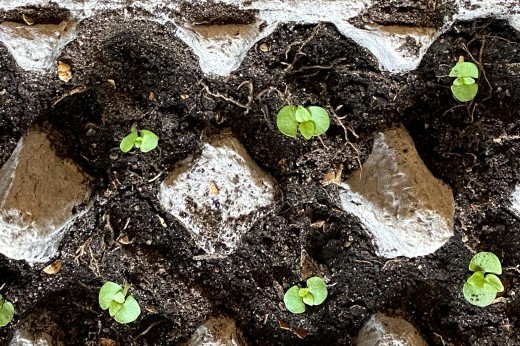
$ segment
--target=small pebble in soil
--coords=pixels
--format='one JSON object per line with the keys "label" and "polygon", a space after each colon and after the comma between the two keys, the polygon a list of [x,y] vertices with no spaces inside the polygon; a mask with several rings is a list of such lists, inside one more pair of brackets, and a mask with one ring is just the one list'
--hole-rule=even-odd
{"label": "small pebble in soil", "polygon": [[265,52],[269,52],[270,48],[269,47],[266,43],[261,43],[259,47],[261,51],[265,53]]}

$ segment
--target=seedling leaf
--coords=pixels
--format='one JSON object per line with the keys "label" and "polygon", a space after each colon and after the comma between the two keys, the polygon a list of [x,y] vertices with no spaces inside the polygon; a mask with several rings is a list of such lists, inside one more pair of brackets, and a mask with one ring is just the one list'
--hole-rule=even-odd
{"label": "seedling leaf", "polygon": [[456,64],[450,72],[449,75],[451,77],[467,77],[478,78],[479,74],[477,66],[473,63],[469,62],[461,62]]}
{"label": "seedling leaf", "polygon": [[133,129],[131,133],[124,137],[120,144],[120,150],[125,153],[129,152],[134,146],[135,142],[138,137],[138,133],[136,129]]}
{"label": "seedling leaf", "polygon": [[463,287],[463,294],[466,300],[472,304],[480,307],[484,307],[489,305],[493,302],[496,297],[496,292],[491,292],[481,288],[475,286],[466,282]]}
{"label": "seedling leaf", "polygon": [[14,313],[14,307],[12,303],[3,301],[0,294],[0,327],[4,327],[5,326],[13,319]]}
{"label": "seedling leaf", "polygon": [[142,137],[137,137],[134,144],[135,148],[139,149],[141,146],[143,140]]}
{"label": "seedling leaf", "polygon": [[110,307],[113,300],[117,293],[123,291],[123,288],[119,285],[113,282],[108,282],[103,283],[105,284],[101,287],[99,294],[99,301],[100,307],[104,310],[108,309]]}
{"label": "seedling leaf", "polygon": [[451,90],[454,96],[458,101],[463,102],[467,102],[473,100],[478,92],[478,85],[476,84],[471,84],[469,85],[465,84],[461,84],[463,85],[453,85],[451,86]]}
{"label": "seedling leaf", "polygon": [[302,297],[303,302],[308,305],[313,306],[311,305],[315,305],[314,303],[314,299],[313,295],[309,293],[309,294],[306,295]]}
{"label": "seedling leaf", "polygon": [[457,78],[453,81],[453,85],[455,86],[459,86],[464,85],[464,79],[463,77],[459,77]]}
{"label": "seedling leaf", "polygon": [[303,137],[308,140],[314,135],[315,130],[315,126],[313,122],[309,120],[310,121],[306,121],[299,124],[299,129]]}
{"label": "seedling leaf", "polygon": [[487,273],[491,273],[499,275],[502,274],[502,269],[500,261],[498,257],[494,254],[490,252],[480,252],[475,255],[470,262],[469,266],[469,270],[476,272],[478,271],[482,271]]}
{"label": "seedling leaf", "polygon": [[140,316],[141,310],[139,305],[133,296],[128,296],[121,309],[115,314],[114,319],[118,322],[124,324],[129,323],[134,321]]}
{"label": "seedling leaf", "polygon": [[113,299],[116,302],[121,304],[124,303],[125,300],[125,296],[121,290],[120,292],[116,293],[116,294]]}
{"label": "seedling leaf", "polygon": [[504,287],[501,281],[498,277],[493,274],[487,274],[485,278],[484,287],[488,290],[496,292],[502,292],[504,291]]}
{"label": "seedling leaf", "polygon": [[277,126],[280,131],[281,132],[286,135],[294,138],[297,134],[298,124],[295,117],[297,107],[293,105],[283,107],[278,113],[277,118]]}
{"label": "seedling leaf", "polygon": [[480,271],[478,271],[476,272],[468,278],[467,283],[477,287],[483,287],[485,281],[484,272]]}
{"label": "seedling leaf", "polygon": [[313,296],[313,305],[319,305],[323,303],[327,297],[328,295],[327,286],[323,279],[319,277],[312,277],[307,280],[307,286]]}
{"label": "seedling leaf", "polygon": [[307,109],[302,106],[298,106],[295,113],[295,117],[296,121],[300,123],[310,121],[311,119],[311,114]]}
{"label": "seedling leaf", "polygon": [[305,305],[303,301],[302,297],[299,296],[299,292],[300,288],[296,285],[294,286],[293,286],[285,293],[284,298],[284,303],[287,309],[292,313],[296,314],[305,312]]}
{"label": "seedling leaf", "polygon": [[462,77],[463,81],[464,84],[469,85],[474,84],[476,80],[471,77]]}
{"label": "seedling leaf", "polygon": [[310,290],[307,288],[300,288],[298,292],[298,295],[303,298],[305,296],[309,294]]}
{"label": "seedling leaf", "polygon": [[154,133],[148,130],[140,130],[142,141],[142,143],[140,147],[140,150],[144,153],[148,152],[156,148],[158,144],[159,137]]}
{"label": "seedling leaf", "polygon": [[307,108],[311,115],[311,119],[314,123],[315,128],[313,135],[318,136],[326,132],[330,125],[330,117],[328,113],[324,108],[316,106],[311,106]]}
{"label": "seedling leaf", "polygon": [[109,313],[111,317],[114,317],[118,311],[120,311],[123,306],[123,304],[115,301],[112,301],[109,308]]}

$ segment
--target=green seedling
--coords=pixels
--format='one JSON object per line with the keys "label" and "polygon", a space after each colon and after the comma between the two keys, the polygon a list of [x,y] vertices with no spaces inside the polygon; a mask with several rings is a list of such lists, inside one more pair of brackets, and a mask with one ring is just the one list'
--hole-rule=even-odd
{"label": "green seedling", "polygon": [[489,306],[495,299],[498,292],[503,292],[504,288],[499,278],[495,274],[499,275],[502,273],[502,269],[500,261],[496,255],[490,252],[480,252],[473,257],[469,265],[469,270],[475,273],[469,277],[463,287],[463,294],[466,300],[472,304],[481,307]]}
{"label": "green seedling", "polygon": [[460,57],[458,62],[449,73],[449,77],[455,77],[451,90],[455,98],[461,102],[465,102],[473,100],[476,95],[478,91],[478,85],[474,79],[479,77],[479,72],[477,67],[474,63],[468,62],[464,62],[464,58]]}
{"label": "green seedling", "polygon": [[14,313],[14,308],[13,304],[4,300],[2,295],[0,295],[0,327],[3,327],[7,325],[13,319]]}
{"label": "green seedling", "polygon": [[298,130],[307,141],[314,136],[318,136],[326,132],[330,125],[330,118],[328,113],[324,108],[316,106],[305,107],[301,106],[288,105],[284,107],[278,112],[277,119],[277,127],[282,133],[293,138],[297,136]]}
{"label": "green seedling", "polygon": [[130,287],[128,284],[124,288],[113,282],[105,282],[101,288],[99,294],[99,305],[104,310],[109,310],[109,314],[119,323],[124,324],[132,322],[137,319],[141,312],[140,306],[132,295],[126,296]]}
{"label": "green seedling", "polygon": [[155,134],[148,130],[138,130],[136,125],[134,124],[131,129],[131,131],[128,135],[124,137],[120,144],[120,150],[125,153],[129,152],[133,147],[140,149],[141,152],[145,153],[150,151],[156,148],[158,144],[159,137]]}
{"label": "green seedling", "polygon": [[324,302],[328,295],[327,286],[323,279],[319,277],[310,277],[306,283],[307,287],[302,288],[297,285],[292,286],[284,295],[284,304],[289,311],[296,314],[305,312],[306,306],[319,305]]}

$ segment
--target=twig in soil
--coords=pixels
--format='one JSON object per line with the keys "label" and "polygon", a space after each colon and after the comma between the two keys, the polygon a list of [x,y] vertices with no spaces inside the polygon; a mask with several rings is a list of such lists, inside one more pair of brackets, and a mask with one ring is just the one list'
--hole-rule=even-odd
{"label": "twig in soil", "polygon": [[387,266],[390,263],[394,263],[392,262],[398,263],[406,260],[402,259],[396,258],[398,259],[391,259],[386,261],[381,269],[381,271],[385,270]]}
{"label": "twig in soil", "polygon": [[160,173],[156,175],[156,176],[149,180],[148,179],[148,183],[151,183],[158,179],[164,172],[160,172]]}
{"label": "twig in soil", "polygon": [[146,334],[154,327],[160,323],[160,321],[156,321],[156,322],[151,323],[146,329],[134,338],[134,341],[137,340]]}
{"label": "twig in soil", "polygon": [[200,80],[199,84],[201,84],[207,93],[212,96],[215,97],[223,99],[241,108],[245,108],[248,112],[250,108],[250,104],[252,100],[253,87],[252,82],[248,81],[242,82],[238,88],[238,89],[246,83],[249,82],[249,90],[250,92],[248,98],[248,103],[244,104],[238,101],[237,101],[230,97],[217,92],[217,93],[210,91],[208,86]]}
{"label": "twig in soil", "polygon": [[54,107],[60,102],[67,97],[71,96],[75,94],[82,93],[87,90],[87,87],[85,86],[81,86],[73,89],[62,95],[56,100],[52,103],[52,107]]}
{"label": "twig in soil", "polygon": [[288,71],[292,70],[294,68],[294,64],[299,60],[300,56],[304,55],[306,54],[302,52],[302,50],[316,35],[319,29],[321,29],[322,25],[321,23],[317,25],[316,25],[311,34],[303,42],[301,41],[291,43],[288,47],[285,52],[285,56],[286,60],[288,59],[288,55],[291,49],[298,44],[300,44],[300,45],[295,54],[294,58],[292,62],[288,64],[285,70]]}
{"label": "twig in soil", "polygon": [[512,270],[517,272],[520,273],[520,266],[516,265],[518,266],[512,267],[513,266],[509,267],[505,267],[504,266],[503,271],[508,271]]}
{"label": "twig in soil", "polygon": [[217,253],[215,254],[209,254],[197,255],[192,257],[193,260],[207,260],[222,259],[226,258],[226,256],[221,254],[217,254]]}
{"label": "twig in soil", "polygon": [[105,223],[105,227],[104,228],[110,232],[110,246],[112,246],[115,242],[115,234],[110,220],[110,216],[107,211],[102,217],[102,219]]}
{"label": "twig in soil", "polygon": [[441,341],[443,346],[446,345],[446,344],[443,338],[440,334],[434,333],[434,335],[438,337]]}

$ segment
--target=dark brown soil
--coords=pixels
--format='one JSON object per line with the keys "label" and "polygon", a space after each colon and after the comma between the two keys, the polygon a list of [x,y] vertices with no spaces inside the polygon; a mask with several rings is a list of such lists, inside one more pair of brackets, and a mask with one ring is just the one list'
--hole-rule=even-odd
{"label": "dark brown soil", "polygon": [[[15,321],[0,331],[0,344],[7,344],[19,324],[30,314],[47,310],[62,329],[65,345],[96,345],[101,337],[117,340],[121,345],[173,345],[186,339],[208,316],[225,314],[235,319],[253,345],[351,345],[364,322],[375,312],[401,312],[432,345],[520,345],[520,301],[517,287],[520,283],[520,221],[507,210],[507,200],[520,177],[520,110],[520,34],[500,21],[482,21],[457,24],[432,45],[418,70],[398,76],[380,72],[372,55],[338,33],[332,25],[323,24],[315,26],[285,25],[252,48],[239,70],[227,79],[203,77],[192,51],[173,36],[173,27],[138,21],[125,21],[116,12],[100,20],[86,20],[79,25],[80,37],[66,47],[60,59],[71,63],[75,77],[66,85],[52,74],[40,75],[20,72],[5,48],[0,46],[0,165],[6,162],[20,137],[35,123],[53,129],[60,154],[69,156],[95,177],[92,209],[74,225],[61,244],[62,271],[51,277],[40,270],[49,263],[32,266],[0,256],[0,285],[5,284],[1,293],[16,304]],[[367,158],[373,133],[404,122],[430,171],[452,187],[456,200],[455,235],[447,245],[428,257],[390,261],[376,256],[371,240],[356,218],[340,210],[336,186],[321,184],[324,174],[342,163],[344,179]],[[279,188],[275,209],[248,232],[238,250],[226,259],[194,260],[201,253],[183,228],[159,206],[156,197],[160,183],[171,165],[199,151],[207,128],[229,129],[246,147],[253,159],[275,178]],[[505,285],[504,302],[482,309],[466,303],[461,288],[468,275],[467,266],[472,255],[469,248],[494,252],[503,260]],[[301,248],[330,272],[328,301],[300,315],[292,315],[282,306],[283,291],[299,281]],[[275,120],[276,111],[286,103],[322,105],[335,112],[329,132],[320,140],[291,139],[277,132]],[[106,280],[131,283],[131,291],[144,309],[137,322],[120,326],[98,307],[97,296],[101,284]],[[470,62],[471,55],[482,64],[489,84],[482,77],[474,108],[458,107],[449,90],[451,79],[444,77],[461,54]],[[147,154],[121,154],[118,141],[128,132],[133,122],[160,135],[160,148]],[[278,326],[280,319],[311,332],[304,340]],[[52,108],[53,100],[80,85],[87,91],[67,97]],[[130,244],[116,242],[122,236],[129,236]],[[215,95],[219,93],[233,99],[235,104]],[[260,51],[259,44],[267,44],[269,52]],[[326,221],[320,228],[310,226],[319,221]]]}

